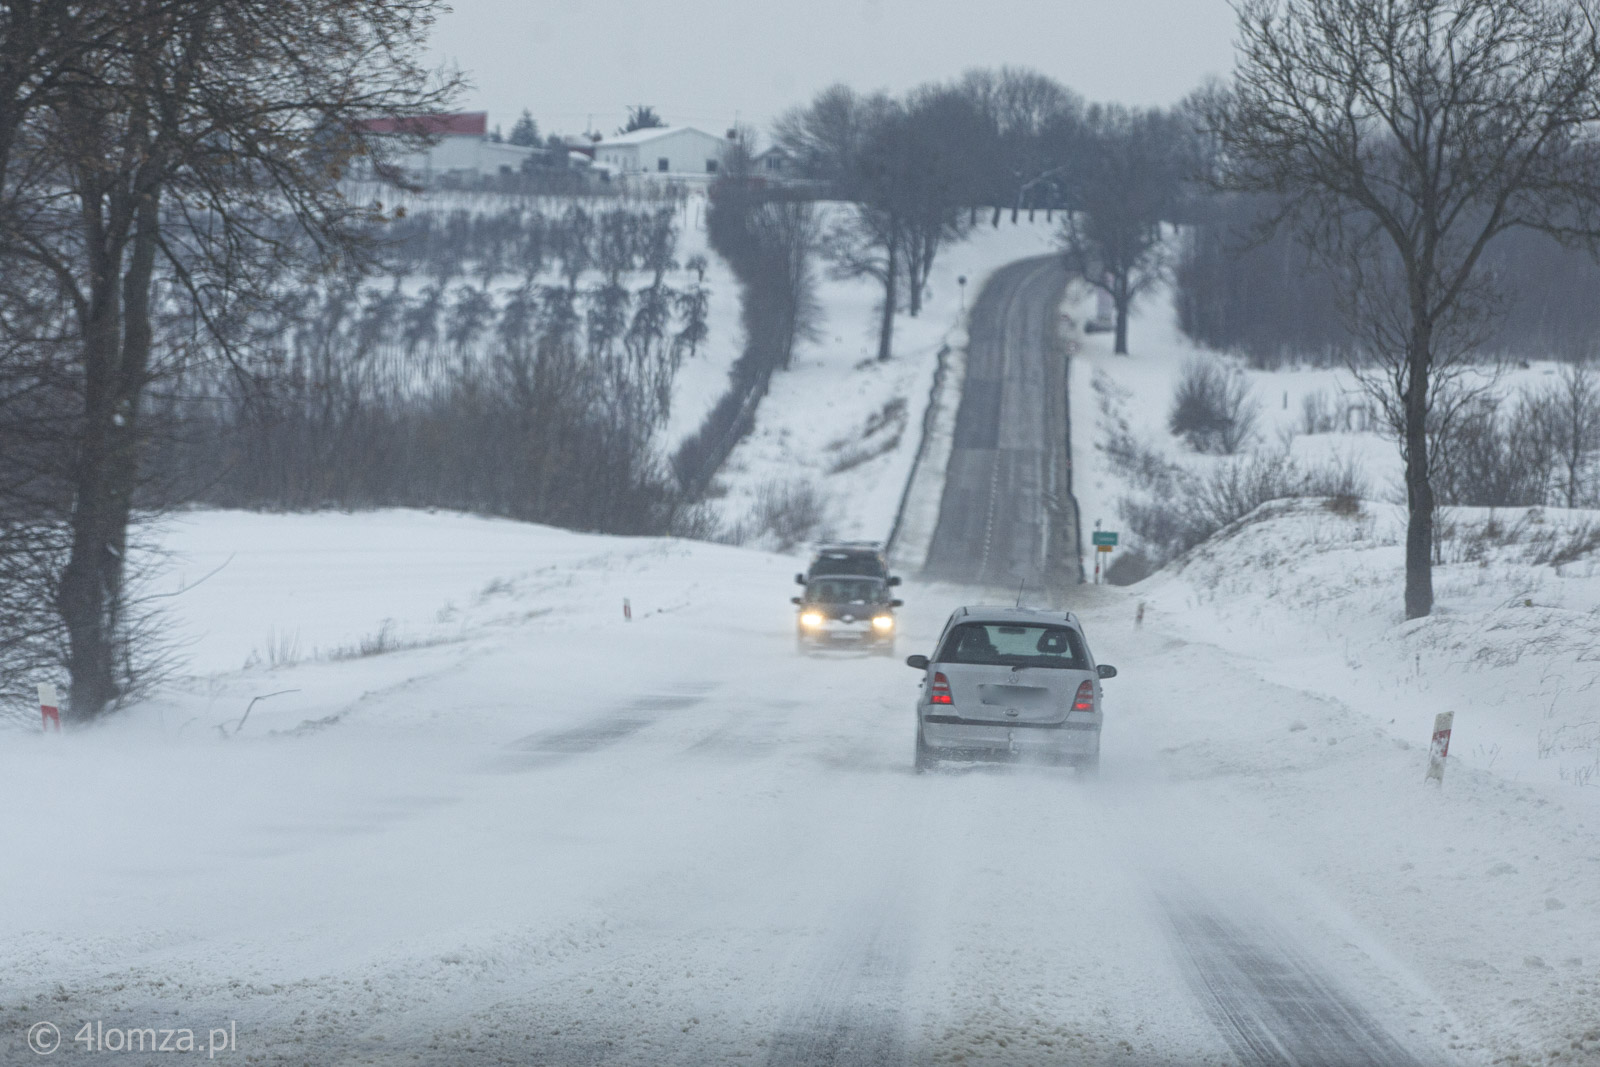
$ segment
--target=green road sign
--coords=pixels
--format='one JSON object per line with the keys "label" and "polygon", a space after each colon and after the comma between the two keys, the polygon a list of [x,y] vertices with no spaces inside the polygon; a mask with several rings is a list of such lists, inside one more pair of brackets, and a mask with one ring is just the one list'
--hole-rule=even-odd
{"label": "green road sign", "polygon": [[1118,543],[1118,532],[1110,531],[1095,531],[1093,534],[1093,539],[1092,543],[1097,546],[1116,546]]}

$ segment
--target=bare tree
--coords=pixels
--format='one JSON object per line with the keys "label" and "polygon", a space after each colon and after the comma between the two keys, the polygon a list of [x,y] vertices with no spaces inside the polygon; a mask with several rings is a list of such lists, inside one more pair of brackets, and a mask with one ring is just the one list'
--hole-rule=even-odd
{"label": "bare tree", "polygon": [[1095,107],[1089,111],[1082,136],[1083,151],[1069,171],[1072,211],[1063,222],[1060,241],[1069,266],[1087,282],[1110,295],[1115,311],[1115,353],[1128,354],[1128,315],[1135,300],[1165,277],[1167,259],[1162,239],[1162,221],[1176,216],[1181,184],[1182,134],[1176,119],[1162,111],[1136,112],[1117,106]]}
{"label": "bare tree", "polygon": [[882,286],[876,359],[881,362],[892,357],[894,319],[899,299],[899,283],[904,271],[901,258],[905,240],[905,219],[892,208],[858,203],[828,235],[826,247],[833,274],[841,278],[871,277]]}
{"label": "bare tree", "polygon": [[794,159],[801,173],[842,187],[848,184],[856,172],[870,132],[880,116],[891,106],[887,97],[880,94],[862,96],[846,85],[835,84],[817,94],[809,105],[792,109],[779,118],[772,131],[774,141]]}
{"label": "bare tree", "polygon": [[1519,435],[1533,441],[1549,454],[1555,468],[1552,495],[1557,503],[1569,508],[1585,506],[1593,501],[1592,473],[1600,446],[1600,383],[1591,362],[1578,362],[1562,367],[1558,382],[1537,394],[1526,393],[1518,410]]}
{"label": "bare tree", "polygon": [[143,455],[152,443],[144,410],[151,384],[180,365],[193,350],[158,348],[155,307],[166,285],[195,311],[194,321],[222,351],[241,357],[225,325],[273,264],[293,260],[354,263],[360,257],[364,228],[382,214],[375,206],[347,201],[337,182],[357,154],[384,160],[393,149],[367,121],[434,109],[449,96],[449,82],[431,78],[419,63],[434,0],[135,0],[117,4],[70,5],[73,20],[109,10],[112,30],[38,80],[56,79],[48,103],[20,120],[5,181],[6,211],[0,245],[6,271],[28,277],[65,306],[73,356],[64,367],[82,401],[71,423],[70,548],[59,578],[56,607],[66,628],[71,718],[93,719],[124,693],[128,534]]}
{"label": "bare tree", "polygon": [[902,181],[892,192],[903,204],[908,313],[914,317],[920,313],[925,289],[939,250],[946,244],[964,237],[970,224],[970,210],[983,193],[982,157],[972,149],[983,143],[989,131],[985,117],[964,93],[945,87],[929,87],[912,94],[905,108],[904,121],[906,127],[901,147],[909,156],[908,165],[902,168]]}
{"label": "bare tree", "polygon": [[772,279],[770,284],[760,288],[771,293],[775,359],[777,369],[789,370],[797,341],[813,339],[822,315],[816,294],[815,256],[822,240],[821,222],[812,204],[804,200],[780,199],[764,203],[752,213],[750,225]]}
{"label": "bare tree", "polygon": [[1284,196],[1284,213],[1348,282],[1361,331],[1395,366],[1387,390],[1403,414],[1401,439],[1409,512],[1406,552],[1405,612],[1412,619],[1433,611],[1432,558],[1435,498],[1430,478],[1429,427],[1439,343],[1460,350],[1493,311],[1494,284],[1478,269],[1486,247],[1498,236],[1519,228],[1541,230],[1575,242],[1600,237],[1600,156],[1590,129],[1600,114],[1600,33],[1592,0],[1239,0],[1239,63],[1229,91],[1217,95],[1207,117],[1219,141],[1222,186]]}

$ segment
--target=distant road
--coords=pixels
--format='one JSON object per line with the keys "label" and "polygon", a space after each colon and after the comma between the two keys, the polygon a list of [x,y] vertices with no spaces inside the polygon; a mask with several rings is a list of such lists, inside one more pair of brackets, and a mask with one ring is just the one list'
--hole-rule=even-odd
{"label": "distant road", "polygon": [[966,376],[939,518],[923,574],[930,579],[1012,590],[1022,583],[1032,590],[1056,589],[1079,580],[1078,518],[1070,496],[1066,347],[1058,335],[1058,310],[1069,276],[1058,256],[1024,260],[999,270],[980,293],[970,318]]}

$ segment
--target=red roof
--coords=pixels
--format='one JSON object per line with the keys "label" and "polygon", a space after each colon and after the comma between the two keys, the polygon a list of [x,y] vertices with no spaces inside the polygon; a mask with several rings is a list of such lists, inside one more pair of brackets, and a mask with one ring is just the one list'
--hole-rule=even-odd
{"label": "red roof", "polygon": [[374,119],[365,121],[360,126],[368,132],[382,134],[404,134],[418,136],[451,136],[455,135],[484,136],[487,132],[487,112],[465,112],[448,114],[412,116],[389,119]]}

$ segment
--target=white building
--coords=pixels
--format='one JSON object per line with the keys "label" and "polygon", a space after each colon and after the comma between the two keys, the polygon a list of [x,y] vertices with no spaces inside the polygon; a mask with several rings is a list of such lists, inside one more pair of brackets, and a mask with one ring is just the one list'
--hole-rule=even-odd
{"label": "white building", "polygon": [[371,120],[366,127],[373,133],[424,135],[434,139],[434,143],[424,150],[396,152],[389,162],[410,176],[427,183],[448,179],[469,182],[496,175],[516,173],[537,149],[491,141],[487,135],[487,112],[470,112],[388,120]]}
{"label": "white building", "polygon": [[681,126],[643,129],[599,141],[593,146],[594,162],[619,176],[659,175],[677,178],[714,176],[720,170],[731,142],[691,127]]}

